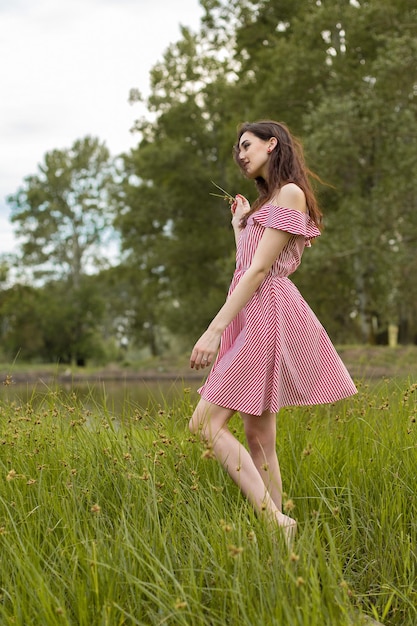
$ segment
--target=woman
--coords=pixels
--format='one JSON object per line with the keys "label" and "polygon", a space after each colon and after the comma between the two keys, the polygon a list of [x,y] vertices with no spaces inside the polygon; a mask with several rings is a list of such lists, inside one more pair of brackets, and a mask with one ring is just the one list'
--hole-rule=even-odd
{"label": "woman", "polygon": [[[209,366],[219,352],[206,382],[199,390],[201,398],[190,421],[190,431],[200,433],[229,474],[257,510],[265,514],[282,529],[288,542],[295,535],[296,521],[282,513],[282,482],[276,450],[276,414],[282,406],[309,405],[333,402],[356,393],[355,386],[322,326],[288,277],[298,267],[305,246],[309,246],[312,239],[320,235],[321,214],[308,179],[310,173],[305,164],[301,147],[284,124],[272,121],[262,121],[254,123],[244,123],[239,130],[233,156],[247,178],[255,180],[259,195],[251,207],[243,196],[237,195],[232,205],[232,223],[237,244],[236,268],[226,302],[193,348],[190,361],[191,367],[197,369]],[[241,413],[249,451],[228,431],[227,423],[235,412]]]}

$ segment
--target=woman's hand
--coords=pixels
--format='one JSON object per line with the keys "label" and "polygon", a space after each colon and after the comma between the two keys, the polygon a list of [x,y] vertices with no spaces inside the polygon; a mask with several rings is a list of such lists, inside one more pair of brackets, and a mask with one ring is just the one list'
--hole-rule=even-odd
{"label": "woman's hand", "polygon": [[197,370],[211,365],[216,355],[220,343],[221,333],[213,330],[207,329],[194,346],[190,359],[190,364],[191,368],[195,368]]}
{"label": "woman's hand", "polygon": [[243,195],[237,194],[235,200],[231,206],[232,218],[232,224],[234,228],[241,229],[242,227],[241,221],[244,216],[248,213],[250,209],[250,205],[248,201]]}

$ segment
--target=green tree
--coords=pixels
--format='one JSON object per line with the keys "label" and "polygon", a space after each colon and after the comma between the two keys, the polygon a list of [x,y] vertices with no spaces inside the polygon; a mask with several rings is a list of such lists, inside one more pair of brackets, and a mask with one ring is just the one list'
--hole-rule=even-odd
{"label": "green tree", "polygon": [[13,264],[13,255],[7,254],[0,254],[0,286],[6,284],[9,278],[11,268]]}
{"label": "green tree", "polygon": [[127,348],[135,346],[141,349],[147,348],[154,357],[161,354],[167,346],[164,309],[164,290],[155,276],[146,274],[146,263],[137,257],[136,264],[131,257],[116,266],[103,271],[97,277],[101,290],[107,296],[104,305],[103,329],[102,333],[107,345],[112,345],[114,358],[118,359],[124,358]]}
{"label": "green tree", "polygon": [[323,265],[332,271],[326,274],[333,289],[340,291],[336,283],[348,268],[348,280],[354,288],[343,296],[347,315],[356,316],[362,340],[376,341],[377,335],[390,328],[402,327],[401,340],[412,340],[416,327],[414,300],[417,294],[410,276],[416,267],[414,250],[417,233],[416,203],[417,183],[413,173],[417,157],[415,137],[417,120],[416,75],[417,48],[413,31],[417,22],[414,14],[404,3],[369,2],[358,6],[347,5],[340,19],[344,42],[343,49],[332,52],[332,74],[320,103],[305,119],[309,148],[321,171],[325,171],[336,189],[327,196],[329,212],[327,221],[328,233],[323,250],[328,259]]}
{"label": "green tree", "polygon": [[[26,177],[22,187],[7,199],[11,207],[11,218],[16,227],[16,234],[22,239],[20,264],[38,280],[39,288],[36,292],[37,313],[40,317],[35,335],[39,340],[35,351],[33,344],[19,328],[18,318],[9,318],[8,324],[14,331],[23,355],[54,361],[85,363],[86,359],[98,355],[103,347],[97,331],[104,311],[103,300],[95,288],[94,277],[88,275],[110,264],[107,251],[115,232],[112,225],[116,200],[115,188],[117,175],[116,168],[107,148],[96,138],[87,137],[76,141],[70,149],[52,151],[46,154],[37,174]],[[9,333],[9,344],[15,335]]]}
{"label": "green tree", "polygon": [[0,293],[0,331],[2,350],[6,359],[18,358],[25,361],[36,361],[84,365],[87,359],[103,359],[105,352],[105,347],[101,333],[105,309],[103,298],[99,290],[96,276],[83,276],[78,287],[70,290],[66,281],[51,281],[42,286],[36,287],[18,284]]}
{"label": "green tree", "polygon": [[263,118],[281,120],[288,124],[293,132],[302,134],[303,128],[303,114],[319,102],[322,94],[321,88],[328,78],[331,70],[326,62],[328,48],[322,34],[331,20],[329,16],[329,3],[313,2],[306,0],[272,0],[266,1],[246,0],[206,1],[201,2],[207,12],[203,20],[210,32],[217,34],[216,40],[221,42],[223,50],[230,49],[230,41],[234,44],[231,54],[233,59],[235,100],[240,100],[242,106],[233,109],[235,116],[240,114],[239,121]]}
{"label": "green tree", "polygon": [[115,171],[108,149],[97,138],[88,137],[76,141],[69,150],[54,150],[46,154],[37,174],[26,177],[23,186],[7,199],[11,209],[11,220],[16,226],[16,235],[23,240],[21,263],[36,269],[35,276],[55,278],[67,278],[75,287],[79,284],[81,276],[87,272],[87,268],[96,268],[108,263],[102,248],[115,233],[112,228],[112,202]]}
{"label": "green tree", "polygon": [[16,358],[24,360],[30,360],[42,351],[43,341],[41,326],[41,317],[39,309],[40,301],[39,289],[29,286],[16,284],[8,289],[2,291],[0,295],[0,320],[2,353],[6,359],[12,360]]}
{"label": "green tree", "polygon": [[77,286],[69,290],[67,281],[51,281],[40,288],[38,309],[41,320],[40,325],[43,341],[40,353],[41,358],[48,362],[74,363],[80,366],[84,366],[88,359],[102,360],[105,355],[105,349],[102,333],[102,324],[105,312],[105,295],[101,293],[100,286],[96,275],[90,276],[85,275],[81,277]]}

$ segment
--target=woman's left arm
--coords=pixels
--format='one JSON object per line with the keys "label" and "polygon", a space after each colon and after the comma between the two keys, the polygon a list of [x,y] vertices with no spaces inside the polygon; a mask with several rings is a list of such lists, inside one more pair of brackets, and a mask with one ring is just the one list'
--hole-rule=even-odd
{"label": "woman's left arm", "polygon": [[191,367],[197,369],[211,364],[217,352],[223,331],[249,301],[264,279],[276,259],[290,239],[291,234],[274,228],[266,228],[256,250],[251,264],[242,277],[233,291],[201,337],[194,346],[190,360]]}

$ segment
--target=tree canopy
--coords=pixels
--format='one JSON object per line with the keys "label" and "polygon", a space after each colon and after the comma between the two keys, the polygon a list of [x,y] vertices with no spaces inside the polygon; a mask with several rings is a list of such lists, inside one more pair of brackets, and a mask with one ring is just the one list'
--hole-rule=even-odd
{"label": "tree canopy", "polygon": [[[108,149],[97,138],[88,137],[75,141],[70,149],[52,151],[46,154],[37,174],[26,177],[23,186],[8,199],[12,211],[11,220],[17,225],[16,234],[22,239],[21,256],[15,261],[29,270],[31,283],[37,278],[39,286],[17,285],[3,292],[0,303],[2,326],[3,350],[13,357],[19,352],[23,358],[38,358],[50,361],[85,363],[87,358],[100,353],[99,327],[104,313],[103,299],[89,275],[110,264],[105,246],[113,236],[115,168]],[[17,298],[25,302],[19,306],[15,303]]]}
{"label": "tree canopy", "polygon": [[11,209],[11,221],[17,225],[16,233],[22,240],[22,255],[24,264],[36,267],[38,275],[60,278],[67,277],[76,287],[89,265],[96,267],[105,261],[103,248],[112,232],[112,188],[114,184],[114,168],[108,149],[97,138],[88,137],[76,141],[70,149],[52,151],[46,154],[37,174],[28,176],[19,190],[8,198]]}

